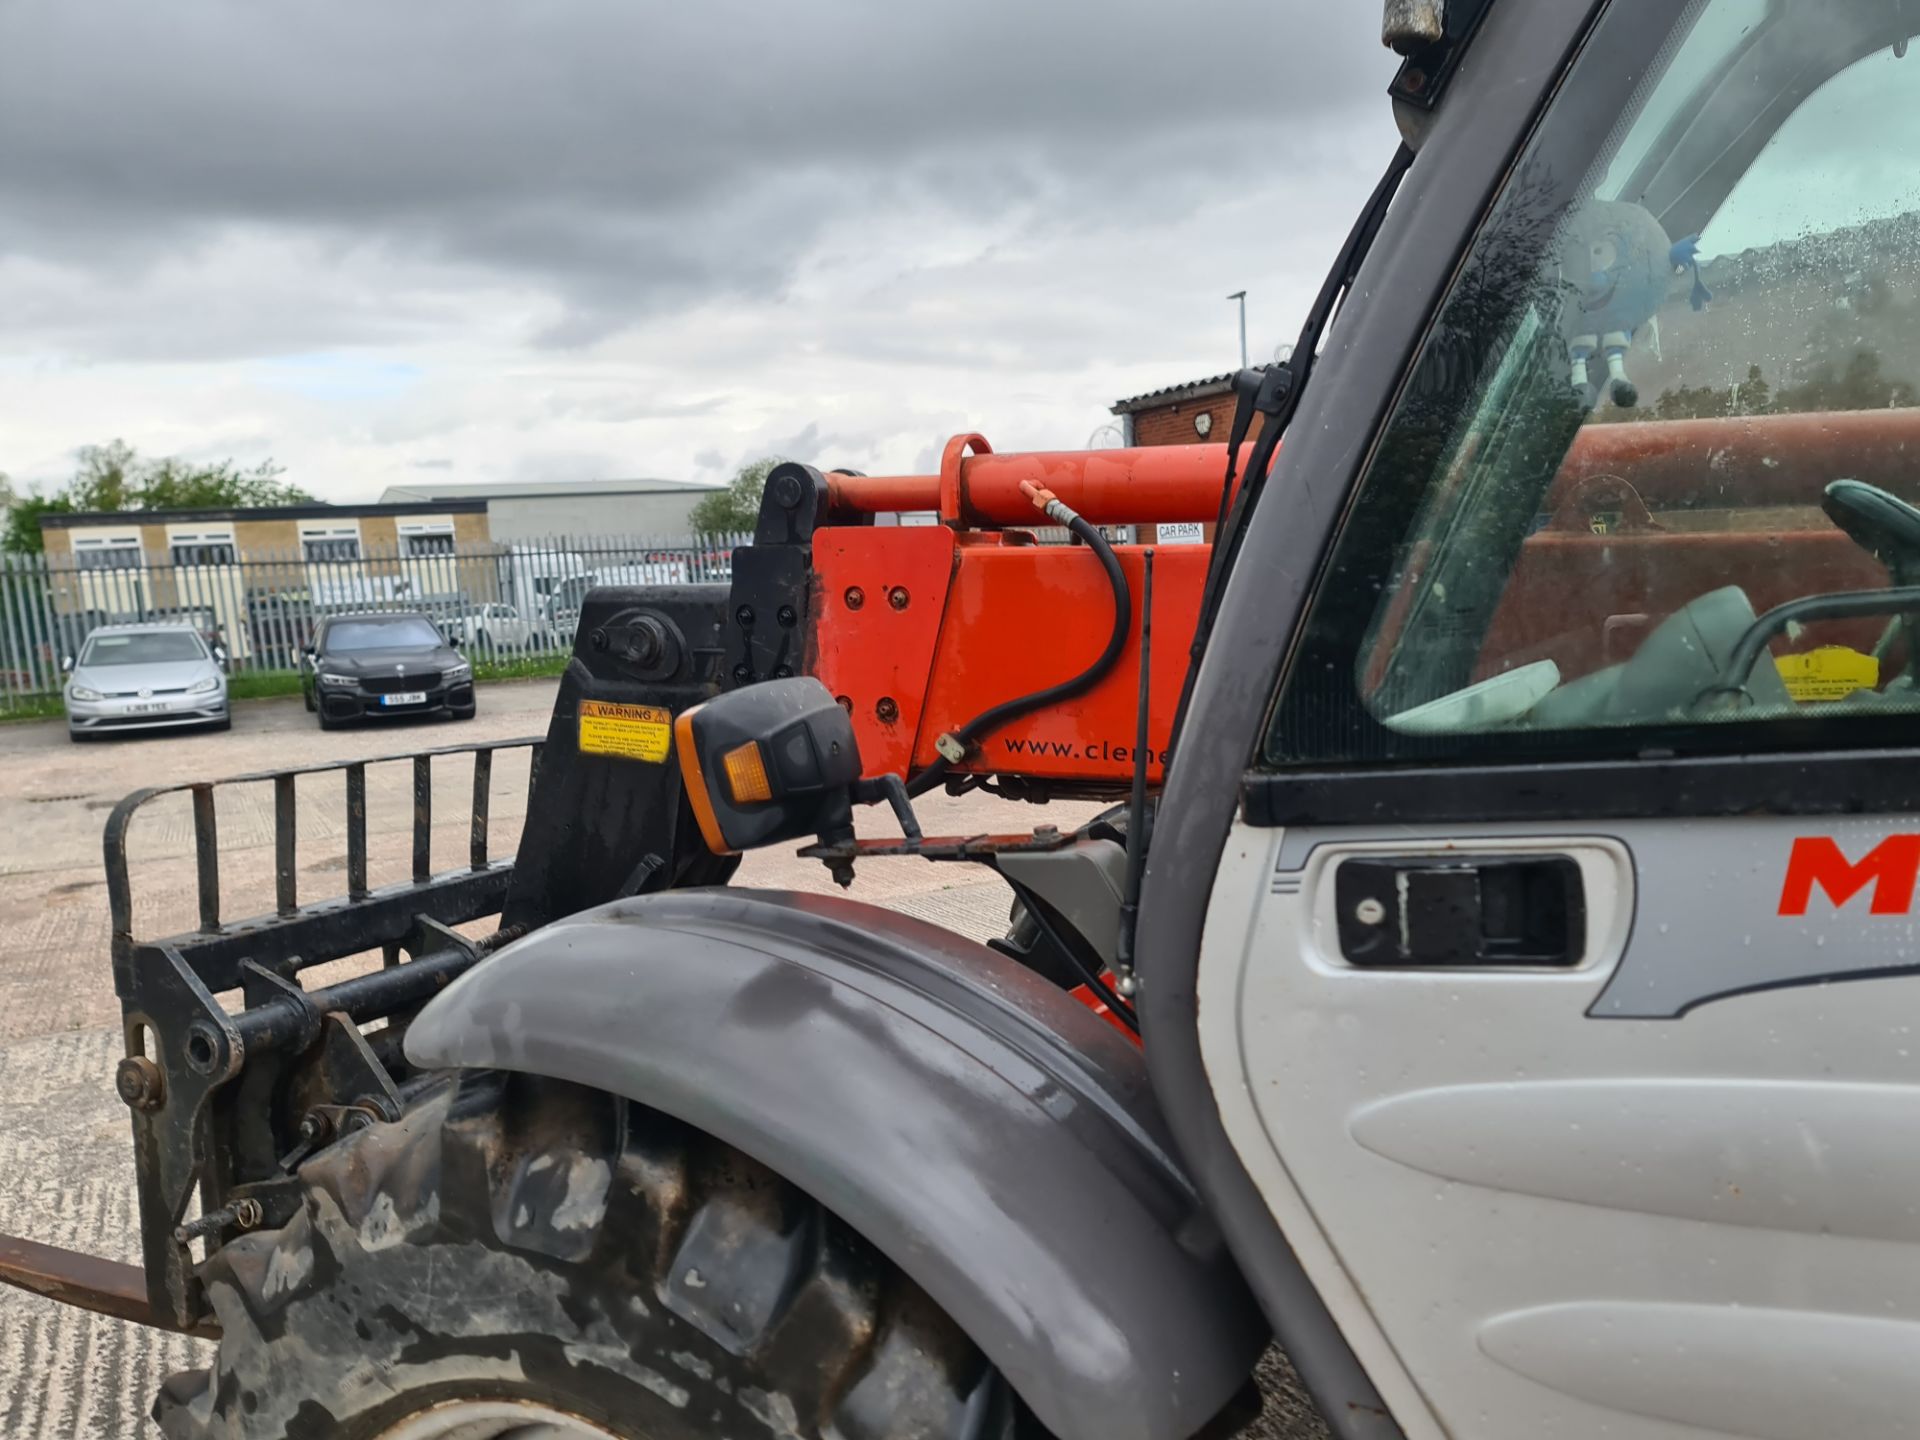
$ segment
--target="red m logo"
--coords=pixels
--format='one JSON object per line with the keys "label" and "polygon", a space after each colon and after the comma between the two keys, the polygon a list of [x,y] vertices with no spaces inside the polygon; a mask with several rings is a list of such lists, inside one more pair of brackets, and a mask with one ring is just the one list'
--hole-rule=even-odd
{"label": "red m logo", "polygon": [[1795,838],[1789,859],[1777,912],[1783,916],[1805,915],[1816,883],[1834,906],[1841,906],[1871,884],[1873,890],[1869,911],[1876,915],[1907,914],[1911,910],[1920,867],[1920,834],[1901,834],[1887,837],[1856,862],[1849,862],[1833,838],[1824,836]]}

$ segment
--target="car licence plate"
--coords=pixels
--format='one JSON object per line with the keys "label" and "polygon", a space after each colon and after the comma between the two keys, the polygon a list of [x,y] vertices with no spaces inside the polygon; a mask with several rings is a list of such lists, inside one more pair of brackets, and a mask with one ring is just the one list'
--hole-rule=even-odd
{"label": "car licence plate", "polygon": [[170,707],[163,703],[137,703],[126,706],[126,713],[134,714],[162,713]]}
{"label": "car licence plate", "polygon": [[425,692],[419,691],[393,692],[381,697],[381,703],[385,706],[392,706],[424,703],[427,697]]}

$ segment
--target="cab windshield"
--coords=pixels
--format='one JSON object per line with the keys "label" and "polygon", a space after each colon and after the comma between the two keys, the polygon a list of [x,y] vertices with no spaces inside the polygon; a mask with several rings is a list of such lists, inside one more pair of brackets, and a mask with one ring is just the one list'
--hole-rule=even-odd
{"label": "cab windshield", "polygon": [[1654,67],[1595,155],[1579,66],[1546,114],[1476,241],[1415,368],[1335,551],[1268,747],[1275,760],[1392,758],[1462,749],[1443,737],[1618,727],[1688,731],[1734,719],[1804,723],[1829,712],[1920,708],[1913,656],[1919,656],[1920,564],[1920,474],[1900,458],[1920,450],[1920,176],[1908,159],[1920,134],[1920,58],[1905,53],[1920,17],[1891,0],[1794,6],[1778,0],[1706,0],[1685,8]]}

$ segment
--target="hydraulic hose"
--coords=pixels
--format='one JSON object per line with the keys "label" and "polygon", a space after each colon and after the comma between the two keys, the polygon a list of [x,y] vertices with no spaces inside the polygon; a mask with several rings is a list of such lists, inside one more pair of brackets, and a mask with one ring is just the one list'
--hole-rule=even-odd
{"label": "hydraulic hose", "polygon": [[942,782],[953,766],[986,737],[1012,721],[1043,708],[1083,695],[1111,671],[1127,645],[1131,627],[1131,592],[1113,549],[1099,530],[1046,489],[1024,480],[1020,487],[1037,509],[1084,541],[1099,560],[1111,585],[1115,610],[1113,627],[1104,651],[1085,670],[1064,682],[1008,700],[985,710],[957,730],[941,734],[936,742],[940,757],[913,776],[907,787],[910,795],[918,796]]}

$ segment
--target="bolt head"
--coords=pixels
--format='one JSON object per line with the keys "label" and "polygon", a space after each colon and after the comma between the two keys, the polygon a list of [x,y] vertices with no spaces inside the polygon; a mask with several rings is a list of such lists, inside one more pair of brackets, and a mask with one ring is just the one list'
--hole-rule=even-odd
{"label": "bolt head", "polygon": [[755,613],[751,606],[743,605],[736,609],[736,620],[741,626],[746,627],[753,625],[755,618]]}
{"label": "bolt head", "polygon": [[781,605],[777,612],[777,619],[779,624],[784,627],[793,627],[797,622],[797,614],[792,606]]}
{"label": "bolt head", "polygon": [[1386,917],[1385,905],[1377,898],[1369,896],[1363,898],[1355,905],[1354,918],[1363,925],[1376,926],[1382,923]]}
{"label": "bolt head", "polygon": [[847,608],[854,610],[860,609],[864,604],[865,598],[864,591],[859,586],[851,586],[844,592],[844,602]]}
{"label": "bolt head", "polygon": [[589,641],[594,650],[603,652],[607,650],[610,643],[608,633],[604,628],[596,627],[590,632]]}
{"label": "bolt head", "polygon": [[876,703],[876,716],[881,722],[890,724],[897,720],[899,713],[897,703],[890,697],[883,697]]}
{"label": "bolt head", "polygon": [[776,476],[771,485],[775,500],[782,508],[791,509],[799,505],[803,497],[803,490],[799,478],[789,473]]}
{"label": "bolt head", "polygon": [[634,663],[644,666],[651,666],[661,661],[665,648],[665,639],[657,622],[649,618],[644,618],[635,625],[630,633],[627,646],[627,658]]}
{"label": "bolt head", "polygon": [[164,1098],[164,1077],[157,1064],[150,1057],[134,1056],[120,1060],[115,1077],[116,1091],[125,1104],[137,1110],[151,1111],[160,1107]]}
{"label": "bolt head", "polygon": [[910,595],[905,587],[895,586],[888,591],[888,598],[890,606],[897,611],[901,611],[907,608],[910,602]]}

